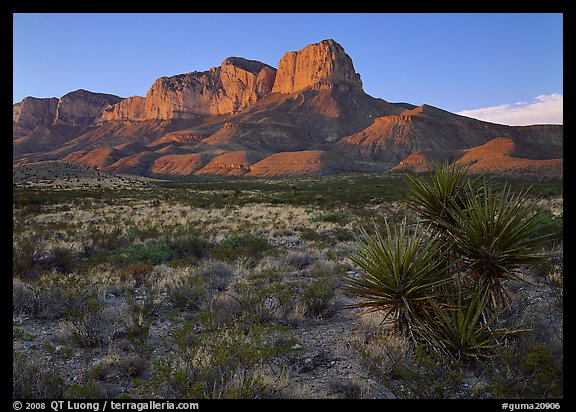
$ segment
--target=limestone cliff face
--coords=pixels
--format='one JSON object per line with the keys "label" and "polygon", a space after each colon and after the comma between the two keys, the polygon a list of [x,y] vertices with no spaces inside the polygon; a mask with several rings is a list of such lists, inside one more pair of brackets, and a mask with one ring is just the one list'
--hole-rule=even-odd
{"label": "limestone cliff face", "polygon": [[15,138],[41,125],[50,125],[54,120],[59,99],[55,98],[42,98],[26,97],[20,102],[13,105],[13,133]]}
{"label": "limestone cliff face", "polygon": [[275,69],[263,63],[236,57],[232,57],[223,61],[221,66],[202,72],[195,72],[169,77],[162,77],[156,80],[147,93],[145,107],[145,116],[149,119],[187,119],[194,118],[200,115],[211,115],[235,113],[251,105],[271,92],[275,76]]}
{"label": "limestone cliff face", "polygon": [[94,93],[82,89],[67,94],[61,97],[58,102],[54,123],[56,125],[79,126],[89,126],[99,117],[103,109],[122,100],[122,98],[112,95],[100,93]]}
{"label": "limestone cliff face", "polygon": [[53,126],[57,125],[72,126],[82,126],[86,127],[92,125],[100,115],[103,109],[122,100],[122,98],[117,96],[99,93],[95,93],[84,90],[79,90],[69,93],[59,98],[40,98],[26,97],[20,102],[13,105],[13,123],[14,137],[33,130],[39,126]]}
{"label": "limestone cliff face", "polygon": [[351,58],[347,55],[342,46],[333,40],[329,39],[308,46],[297,52],[292,51],[284,54],[279,63],[274,86],[272,92],[277,93],[295,93],[311,87],[318,89],[338,87],[342,90],[349,88],[362,88],[362,83],[360,79],[360,75],[355,72]]}
{"label": "limestone cliff face", "polygon": [[141,96],[132,96],[117,103],[109,106],[103,110],[99,119],[99,123],[113,120],[132,121],[137,121],[146,120],[146,99]]}

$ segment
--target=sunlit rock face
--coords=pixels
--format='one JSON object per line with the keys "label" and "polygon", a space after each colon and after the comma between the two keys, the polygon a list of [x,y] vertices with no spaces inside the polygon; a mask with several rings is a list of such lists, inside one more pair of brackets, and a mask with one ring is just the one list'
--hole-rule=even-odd
{"label": "sunlit rock face", "polygon": [[50,125],[54,120],[59,99],[55,98],[42,98],[26,97],[20,102],[13,105],[13,134],[15,138],[41,125]]}
{"label": "sunlit rock face", "polygon": [[292,51],[284,54],[279,63],[273,90],[274,93],[295,93],[310,88],[320,89],[338,87],[342,90],[350,88],[362,89],[362,83],[359,74],[355,72],[352,60],[338,43],[333,40],[329,39],[307,46],[299,51]]}
{"label": "sunlit rock face", "polygon": [[141,96],[132,96],[110,106],[103,110],[99,119],[99,122],[113,121],[115,120],[130,121],[137,121],[146,120],[146,99]]}
{"label": "sunlit rock face", "polygon": [[90,92],[82,89],[68,93],[60,98],[41,98],[27,97],[20,102],[13,105],[13,123],[16,131],[32,130],[38,126],[89,126],[99,117],[104,109],[122,100],[122,98],[117,96],[107,94]]}
{"label": "sunlit rock face", "polygon": [[189,119],[197,116],[235,113],[251,105],[271,92],[274,81],[276,70],[263,63],[236,57],[232,57],[223,61],[221,66],[202,72],[195,72],[169,77],[158,78],[146,94],[145,115],[147,119]]}

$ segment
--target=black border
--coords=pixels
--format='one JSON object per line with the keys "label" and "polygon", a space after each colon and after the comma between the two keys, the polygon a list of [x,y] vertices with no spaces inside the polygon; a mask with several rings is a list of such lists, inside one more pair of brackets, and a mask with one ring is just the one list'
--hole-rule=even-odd
{"label": "black border", "polygon": [[[5,32],[2,37],[3,48],[6,52],[13,43],[13,13],[53,13],[57,12],[124,13],[171,13],[175,12],[190,13],[328,13],[518,13],[563,13],[564,21],[564,50],[570,54],[574,52],[574,34],[566,35],[572,22],[567,25],[565,19],[573,16],[569,11],[572,2],[552,0],[534,2],[486,1],[472,3],[463,1],[453,2],[413,1],[409,0],[402,2],[397,0],[393,2],[381,0],[370,4],[327,2],[311,2],[296,4],[292,2],[268,2],[261,4],[251,2],[223,3],[205,0],[198,2],[145,2],[116,4],[107,2],[91,3],[75,1],[47,1],[43,2],[23,1],[12,1],[2,15],[1,26]],[[420,406],[429,410],[439,408],[445,411],[461,411],[469,406],[478,407],[486,411],[497,411],[504,410],[502,404],[560,403],[560,410],[566,410],[573,397],[570,391],[565,391],[564,399],[553,400],[475,399],[433,400],[414,399],[402,400],[383,400],[392,403],[387,407],[402,408],[407,401],[409,406]],[[574,72],[569,55],[564,58],[564,72],[567,86],[563,92],[566,102],[573,101],[572,96]],[[238,400],[240,407],[259,408],[267,411],[279,401],[298,402],[298,400]],[[216,407],[239,407],[236,403],[232,404],[228,401],[198,400],[201,412]],[[565,169],[570,185],[564,187],[564,202],[569,209],[572,204],[572,190],[571,166],[569,161]],[[343,400],[322,399],[325,407],[350,407],[352,400]],[[564,124],[568,147],[576,137],[571,134],[571,116],[566,116]],[[8,383],[2,386],[6,393],[8,407],[13,408],[11,387]],[[568,252],[567,289],[572,290],[570,254]],[[565,353],[565,364],[572,359],[569,341]],[[3,313],[10,314],[10,299],[7,298]],[[50,400],[44,400],[45,410],[50,410]],[[563,224],[572,224],[571,212]],[[2,164],[5,168],[12,167],[7,158]],[[358,400],[362,402],[374,403],[381,400]],[[6,62],[4,62],[2,72],[7,74]],[[99,410],[102,411],[103,401],[99,399]],[[571,320],[571,316],[565,316],[564,320]],[[7,84],[2,90],[10,90]],[[571,305],[566,305],[563,310],[569,309]],[[570,148],[566,160],[570,159]],[[120,402],[135,402],[131,401],[114,400]],[[5,182],[12,181],[6,176]],[[571,113],[569,108],[564,112]],[[9,104],[5,108],[8,113]],[[6,119],[6,129],[9,123]],[[316,402],[310,399],[304,401]]]}

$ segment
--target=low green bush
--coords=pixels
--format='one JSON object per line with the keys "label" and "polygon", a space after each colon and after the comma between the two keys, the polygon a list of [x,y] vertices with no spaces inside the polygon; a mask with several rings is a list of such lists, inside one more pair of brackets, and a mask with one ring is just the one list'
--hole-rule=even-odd
{"label": "low green bush", "polygon": [[322,222],[341,223],[346,223],[351,219],[351,215],[349,213],[334,211],[335,212],[330,212],[310,217],[309,220],[312,222]]}
{"label": "low green bush", "polygon": [[41,258],[42,248],[42,239],[38,234],[32,235],[27,235],[23,234],[13,239],[13,263],[12,268],[13,272],[13,276],[23,279],[34,279],[39,275],[40,269],[39,262]]}
{"label": "low green bush", "polygon": [[[231,324],[201,333],[194,333],[193,325],[184,324],[180,330],[175,331],[175,337],[178,349],[174,358],[169,358],[156,364],[155,374],[149,382],[153,385],[161,382],[168,392],[170,397],[204,399],[233,398],[231,399],[264,398],[272,396],[277,389],[282,368],[282,359],[288,355],[295,342],[286,340],[286,344],[278,345],[278,341],[261,329],[253,328],[246,332],[239,328],[237,324]],[[266,368],[266,364],[270,364],[275,359],[275,368]]]}
{"label": "low green bush", "polygon": [[325,314],[329,306],[330,301],[335,297],[335,291],[333,283],[331,279],[323,278],[318,279],[315,279],[302,287],[301,299],[306,309],[306,315],[313,317],[318,317]]}
{"label": "low green bush", "polygon": [[64,391],[64,380],[59,369],[54,365],[44,365],[29,360],[26,354],[19,352],[13,351],[13,390],[12,395],[14,399],[49,399],[62,398]]}
{"label": "low green bush", "polygon": [[497,361],[489,366],[486,373],[490,381],[485,390],[487,396],[496,398],[545,399],[563,399],[563,354],[554,354],[544,345],[535,341],[533,334],[523,334],[521,338],[502,346],[497,349]]}
{"label": "low green bush", "polygon": [[174,307],[183,310],[200,310],[208,297],[208,285],[206,280],[202,277],[195,273],[191,273],[181,277],[173,281],[167,285],[167,289],[168,298]]}
{"label": "low green bush", "polygon": [[222,260],[229,262],[233,262],[239,259],[244,259],[249,262],[256,263],[265,254],[271,251],[274,247],[265,238],[253,235],[233,235],[224,239],[210,251],[213,259]]}

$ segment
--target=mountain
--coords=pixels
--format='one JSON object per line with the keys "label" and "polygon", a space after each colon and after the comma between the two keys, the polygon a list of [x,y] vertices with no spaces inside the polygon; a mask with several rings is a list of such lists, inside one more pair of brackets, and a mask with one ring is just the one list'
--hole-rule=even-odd
{"label": "mountain", "polygon": [[284,54],[275,68],[261,62],[230,56],[218,66],[202,72],[196,71],[157,79],[144,96],[121,97],[79,90],[59,98],[41,99],[29,97],[13,106],[13,162],[17,164],[46,160],[64,160],[106,171],[136,174],[152,177],[213,176],[274,176],[327,174],[348,171],[390,170],[395,171],[426,171],[431,161],[444,160],[475,163],[471,171],[555,178],[562,177],[563,127],[558,125],[508,126],[485,122],[457,115],[429,105],[418,106],[403,102],[393,103],[366,94],[359,74],[355,71],[352,59],[336,41],[329,39]]}
{"label": "mountain", "polygon": [[162,77],[156,80],[148,91],[145,98],[135,96],[124,100],[104,110],[99,122],[116,121],[137,121],[150,120],[193,119],[204,116],[233,113],[237,112],[251,105],[271,92],[273,86],[276,73],[275,69],[263,63],[236,57],[231,57],[224,60],[220,66],[204,72],[194,72],[168,77]]}

